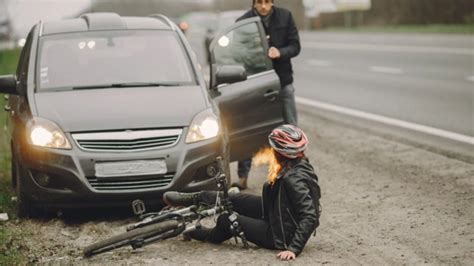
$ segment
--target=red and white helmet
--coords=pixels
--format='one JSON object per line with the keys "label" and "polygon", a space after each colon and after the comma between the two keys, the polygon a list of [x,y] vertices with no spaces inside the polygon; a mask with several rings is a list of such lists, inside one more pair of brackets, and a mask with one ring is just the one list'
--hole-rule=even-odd
{"label": "red and white helmet", "polygon": [[278,127],[274,129],[268,137],[271,147],[275,150],[280,154],[285,157],[293,159],[298,158],[304,156],[304,152],[308,144],[308,140],[304,132],[299,128],[293,125],[286,124]]}

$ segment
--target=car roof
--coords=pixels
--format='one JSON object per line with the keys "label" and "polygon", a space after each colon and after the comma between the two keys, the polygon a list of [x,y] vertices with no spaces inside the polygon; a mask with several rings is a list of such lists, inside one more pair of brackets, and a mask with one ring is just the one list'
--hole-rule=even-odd
{"label": "car roof", "polygon": [[122,17],[115,13],[88,13],[78,18],[47,22],[43,23],[41,28],[42,28],[40,35],[48,35],[66,33],[109,30],[119,30],[142,29],[171,30],[175,30],[169,19],[161,15],[153,15],[149,17]]}

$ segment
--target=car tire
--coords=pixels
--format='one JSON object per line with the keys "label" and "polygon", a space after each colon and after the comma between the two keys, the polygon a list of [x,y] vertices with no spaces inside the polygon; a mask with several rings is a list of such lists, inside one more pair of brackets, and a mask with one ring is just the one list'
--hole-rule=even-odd
{"label": "car tire", "polygon": [[11,161],[10,159],[11,165],[11,185],[13,189],[15,189],[17,184],[16,175],[17,177],[16,171],[17,173],[17,167],[15,165],[15,155],[12,147],[11,157]]}
{"label": "car tire", "polygon": [[26,192],[24,191],[23,182],[23,178],[26,174],[26,169],[23,168],[14,156],[12,159],[12,167],[14,167],[14,171],[13,169],[11,173],[15,173],[16,186],[17,206],[17,210],[16,208],[18,218],[27,218],[36,216],[38,213],[37,209],[32,206],[32,203]]}

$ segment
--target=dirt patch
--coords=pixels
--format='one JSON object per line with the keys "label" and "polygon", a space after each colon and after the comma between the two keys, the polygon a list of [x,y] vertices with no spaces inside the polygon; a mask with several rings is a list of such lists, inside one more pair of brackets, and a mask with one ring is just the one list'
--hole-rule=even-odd
{"label": "dirt patch", "polygon": [[[474,261],[474,228],[472,224],[474,220],[474,165],[379,136],[370,134],[311,114],[301,113],[301,126],[308,134],[311,141],[308,156],[316,168],[322,188],[323,215],[317,237],[312,237],[303,252],[294,263],[300,265],[329,264],[393,264],[428,264],[439,265],[443,264],[468,265]],[[114,263],[191,265],[200,264],[284,264],[276,259],[276,252],[255,247],[245,250],[231,240],[221,245],[185,241],[180,237],[157,243],[135,251],[124,248],[88,259],[81,258],[82,249],[93,242],[124,231],[126,225],[135,219],[126,215],[121,216],[88,214],[84,213],[80,218],[51,218],[43,220],[12,221],[7,224],[9,228],[23,233],[26,237],[19,245],[29,256],[29,261],[35,263],[110,264]],[[258,194],[265,179],[265,168],[252,168],[249,192]],[[232,164],[232,173],[237,172]]]}

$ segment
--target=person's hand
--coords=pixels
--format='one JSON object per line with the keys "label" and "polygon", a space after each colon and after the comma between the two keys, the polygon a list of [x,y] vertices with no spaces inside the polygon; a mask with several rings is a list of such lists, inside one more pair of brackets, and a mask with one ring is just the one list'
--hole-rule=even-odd
{"label": "person's hand", "polygon": [[268,52],[268,55],[270,59],[276,59],[280,58],[280,51],[276,48],[272,46],[272,48],[271,46]]}
{"label": "person's hand", "polygon": [[294,253],[291,251],[285,250],[287,251],[282,251],[277,254],[277,257],[282,260],[294,260],[296,257],[295,253]]}

